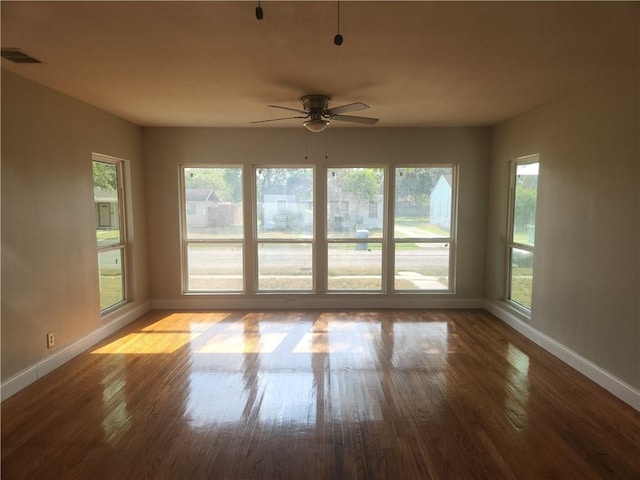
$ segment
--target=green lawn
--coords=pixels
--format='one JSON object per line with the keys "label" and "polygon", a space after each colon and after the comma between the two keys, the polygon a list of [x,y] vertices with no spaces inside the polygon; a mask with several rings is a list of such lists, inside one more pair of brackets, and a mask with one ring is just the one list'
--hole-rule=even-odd
{"label": "green lawn", "polygon": [[532,296],[532,268],[526,268],[516,267],[512,269],[511,299],[521,305],[531,310]]}
{"label": "green lawn", "polygon": [[97,229],[96,232],[97,243],[99,247],[107,246],[110,245],[114,245],[120,243],[120,231],[116,229],[114,230],[105,230]]}
{"label": "green lawn", "polygon": [[[437,236],[446,238],[450,236],[450,232],[430,223],[428,218],[422,217],[397,217],[395,220],[395,225],[400,226],[416,228]],[[403,238],[402,234],[396,231],[396,236],[399,238]]]}
{"label": "green lawn", "polygon": [[122,277],[120,273],[116,274],[106,274],[103,272],[100,277],[100,310],[103,310],[122,301],[124,299],[124,295],[122,281]]}

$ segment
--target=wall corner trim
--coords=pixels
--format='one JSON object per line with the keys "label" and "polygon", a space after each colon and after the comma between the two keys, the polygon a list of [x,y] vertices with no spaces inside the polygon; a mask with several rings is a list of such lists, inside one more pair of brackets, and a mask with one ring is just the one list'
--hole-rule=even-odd
{"label": "wall corner trim", "polygon": [[485,300],[485,309],[538,345],[612,394],[638,411],[640,411],[640,391],[632,386],[621,380],[592,362],[576,353],[557,341],[532,327],[520,318],[506,306],[498,302]]}
{"label": "wall corner trim", "polygon": [[4,401],[29,385],[83,352],[131,322],[138,318],[151,309],[151,301],[145,302],[131,302],[109,315],[106,323],[86,336],[67,346],[7,379],[0,387],[0,399]]}

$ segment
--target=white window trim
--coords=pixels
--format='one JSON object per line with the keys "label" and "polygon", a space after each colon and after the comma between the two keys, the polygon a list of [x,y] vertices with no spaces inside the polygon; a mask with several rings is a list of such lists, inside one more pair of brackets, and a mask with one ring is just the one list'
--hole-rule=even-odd
{"label": "white window trim", "polygon": [[98,262],[98,275],[100,275],[99,266],[100,253],[115,250],[121,250],[123,259],[122,264],[123,299],[100,311],[102,319],[115,310],[120,308],[129,302],[130,298],[129,271],[129,254],[128,217],[127,213],[129,209],[127,205],[128,197],[126,193],[127,183],[125,179],[126,173],[127,161],[123,159],[93,152],[92,155],[92,167],[94,162],[110,164],[116,166],[116,170],[118,179],[118,209],[120,233],[120,243],[115,245],[110,245],[102,248],[96,245],[97,250],[96,259]]}
{"label": "white window trim", "polygon": [[[251,209],[252,229],[251,246],[253,263],[251,266],[253,273],[252,279],[253,285],[253,293],[258,294],[313,294],[317,293],[317,280],[318,276],[317,271],[316,252],[317,248],[316,237],[318,229],[317,224],[317,207],[315,204],[317,197],[317,167],[312,164],[289,164],[283,165],[275,163],[273,164],[267,164],[253,165],[251,172],[252,194],[250,211]],[[258,230],[258,211],[257,204],[258,200],[257,181],[261,169],[310,169],[312,172],[314,208],[313,223],[314,221],[314,234],[311,239],[306,239],[294,238],[283,240],[276,238],[260,237]],[[311,245],[311,255],[312,263],[311,267],[312,277],[312,282],[311,289],[288,289],[284,290],[259,288],[260,267],[259,264],[259,244],[287,244],[289,243],[296,244],[307,244]]]}
{"label": "white window trim", "polygon": [[[365,164],[301,163],[259,163],[240,162],[236,163],[183,163],[178,165],[181,249],[181,290],[183,295],[246,297],[257,297],[270,295],[291,296],[301,295],[332,296],[356,295],[389,296],[438,296],[456,294],[457,231],[459,182],[459,164],[453,163],[407,162],[398,163],[394,162]],[[243,177],[243,238],[236,241],[243,244],[243,290],[188,290],[188,276],[187,245],[199,240],[188,240],[186,233],[185,168],[241,168]],[[362,238],[327,238],[327,175],[331,168],[383,168],[385,177],[383,206],[383,238],[370,238],[367,243],[380,243],[382,250],[382,283],[380,290],[328,290],[327,266],[328,246],[332,244],[359,242]],[[311,243],[313,282],[310,290],[275,290],[259,289],[258,245],[262,243],[286,243],[278,239],[259,238],[257,230],[257,175],[261,168],[309,168],[313,169],[314,187],[314,234],[312,239],[288,239],[287,243]],[[449,237],[397,239],[393,235],[395,204],[394,193],[396,168],[452,168],[452,187],[451,212],[452,219]],[[425,243],[449,243],[449,280],[447,289],[413,290],[395,290],[395,243],[416,242]]]}
{"label": "white window trim", "polygon": [[[511,299],[512,281],[512,251],[515,249],[526,251],[533,255],[533,261],[535,266],[535,240],[534,246],[514,241],[513,237],[515,217],[515,191],[517,176],[517,167],[524,165],[536,163],[540,163],[539,154],[531,154],[514,159],[510,162],[509,181],[508,216],[505,255],[505,284],[504,288],[505,296],[505,301],[513,308],[528,318],[531,317],[532,310],[514,300]],[[533,302],[533,290],[532,292],[532,304]]]}
{"label": "white window trim", "polygon": [[[227,295],[237,295],[247,293],[247,273],[246,268],[248,248],[246,243],[247,233],[245,198],[246,186],[246,170],[243,164],[219,164],[197,163],[178,164],[179,191],[180,201],[179,215],[180,229],[180,246],[181,250],[180,254],[181,264],[181,291],[182,295],[216,295],[220,294]],[[234,239],[232,238],[211,240],[193,239],[189,239],[187,233],[187,212],[185,171],[189,168],[218,169],[240,169],[242,177],[243,226],[243,234],[241,238]],[[241,289],[233,290],[189,290],[188,248],[190,244],[198,244],[196,243],[209,244],[242,244],[243,271],[243,281]]]}
{"label": "white window trim", "polygon": [[[329,164],[323,166],[322,172],[324,183],[324,203],[322,207],[322,220],[324,228],[323,236],[324,240],[323,257],[325,269],[323,279],[324,293],[331,295],[358,294],[373,295],[389,294],[388,282],[384,280],[389,277],[388,272],[388,266],[389,238],[388,234],[389,214],[389,187],[390,181],[389,176],[390,168],[388,164],[373,163],[364,165],[358,164],[349,165]],[[341,244],[362,243],[363,239],[356,236],[352,237],[329,237],[327,212],[328,206],[327,200],[328,196],[328,174],[330,169],[352,169],[355,168],[374,168],[383,170],[383,201],[382,238],[367,238],[366,243],[381,244],[381,287],[377,290],[356,289],[340,290],[328,288],[328,251],[330,245]],[[346,204],[349,205],[349,199]]]}
{"label": "white window trim", "polygon": [[[456,257],[458,210],[458,165],[451,163],[434,164],[418,163],[406,164],[402,163],[391,167],[393,177],[389,182],[390,187],[388,216],[389,220],[389,244],[392,249],[388,256],[390,274],[387,278],[389,291],[394,293],[411,294],[454,294],[456,290]],[[423,238],[415,237],[395,239],[395,178],[396,170],[404,168],[452,168],[452,195],[450,208],[451,222],[449,233],[449,237],[427,237]],[[448,289],[412,290],[395,289],[395,247],[396,243],[449,243],[449,258]]]}

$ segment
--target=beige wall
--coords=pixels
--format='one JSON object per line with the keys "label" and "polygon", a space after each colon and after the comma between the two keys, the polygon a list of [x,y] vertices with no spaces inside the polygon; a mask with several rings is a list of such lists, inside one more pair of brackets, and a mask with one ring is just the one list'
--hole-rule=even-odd
{"label": "beige wall", "polygon": [[457,286],[455,295],[405,295],[401,296],[343,295],[306,295],[287,299],[287,306],[430,306],[463,300],[481,300],[484,295],[484,259],[486,231],[488,188],[488,165],[490,153],[490,128],[379,129],[353,128],[328,130],[328,135],[308,133],[303,129],[207,129],[146,128],[143,133],[147,180],[149,230],[152,240],[150,246],[150,264],[154,305],[163,307],[178,306],[229,307],[282,305],[282,298],[259,296],[181,296],[178,173],[181,163],[244,164],[249,168],[255,164],[277,164],[351,165],[408,162],[454,163],[459,165],[460,183],[457,271]]}
{"label": "beige wall", "polygon": [[[3,381],[105,326],[106,320],[100,318],[99,305],[92,171],[92,152],[128,159],[131,196],[132,218],[130,231],[131,249],[132,298],[136,302],[148,301],[149,296],[143,175],[141,156],[141,129],[125,121],[3,70],[2,79],[2,375]],[[56,345],[54,349],[46,349],[46,332],[55,332]]]}
{"label": "beige wall", "polygon": [[531,326],[634,387],[640,387],[640,267],[639,140],[640,136],[637,58],[631,60],[611,79],[598,86],[574,94],[495,127],[493,140],[487,269],[487,299],[498,303],[503,299],[506,219],[507,210],[508,162],[517,157],[540,153],[540,167]]}

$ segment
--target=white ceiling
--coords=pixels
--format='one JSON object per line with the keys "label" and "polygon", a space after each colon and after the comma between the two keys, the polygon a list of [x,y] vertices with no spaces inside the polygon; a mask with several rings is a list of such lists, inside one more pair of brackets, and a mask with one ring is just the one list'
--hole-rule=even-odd
{"label": "white ceiling", "polygon": [[[288,116],[286,111],[266,107],[267,103],[300,108],[299,97],[305,94],[330,94],[332,106],[361,101],[370,104],[372,109],[356,114],[380,118],[379,127],[493,125],[592,83],[628,65],[629,55],[637,55],[638,4],[634,3],[596,2],[380,2],[340,1],[340,30],[345,42],[340,48],[332,43],[337,30],[337,2],[292,2],[261,1],[265,18],[259,22],[254,15],[257,0],[236,2],[176,1],[151,2],[101,1],[46,2],[1,1],[2,48],[15,47],[40,60],[43,64],[14,64],[2,58],[2,67],[143,126],[182,126],[249,127],[249,121]],[[299,119],[255,125],[251,128],[299,127]]]}

